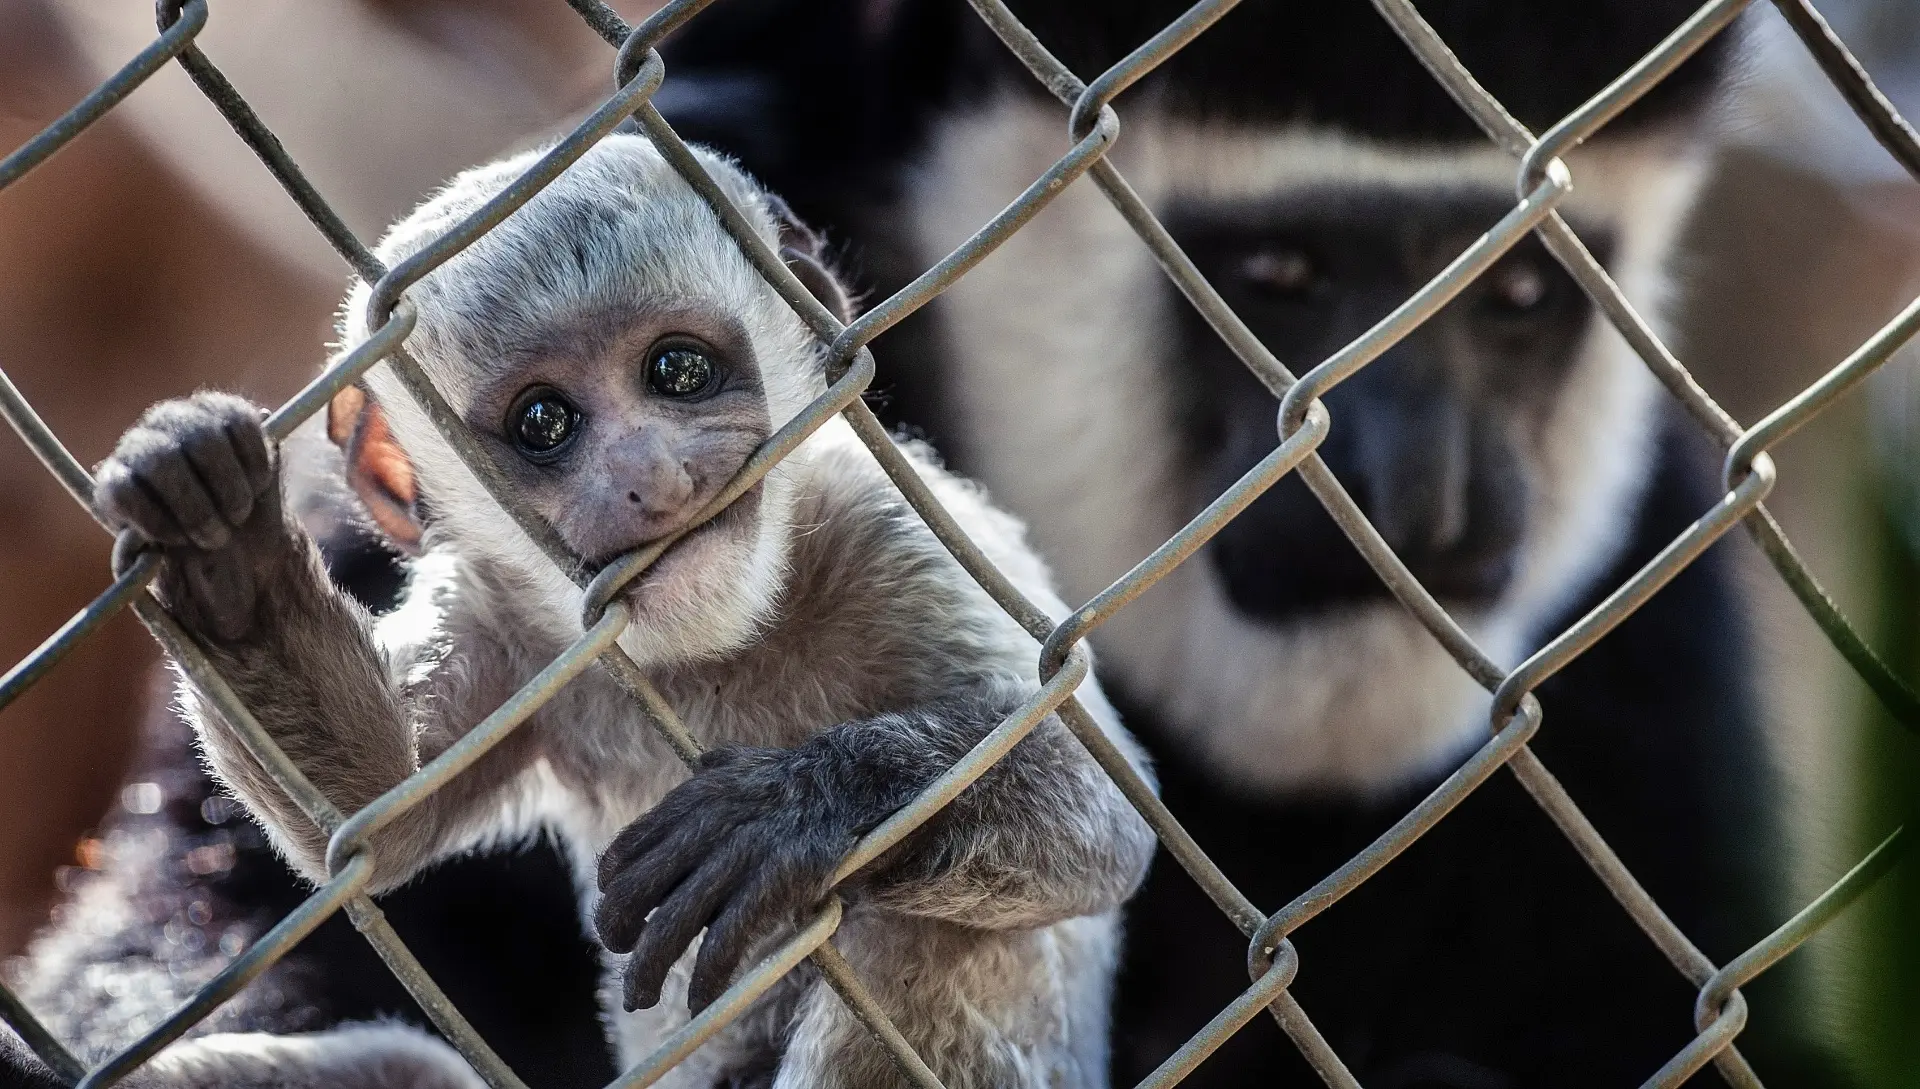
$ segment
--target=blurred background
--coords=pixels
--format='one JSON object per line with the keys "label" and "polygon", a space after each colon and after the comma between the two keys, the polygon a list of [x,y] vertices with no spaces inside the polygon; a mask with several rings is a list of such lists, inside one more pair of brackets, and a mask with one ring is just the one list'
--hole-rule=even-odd
{"label": "blurred background", "polygon": [[[0,195],[0,365],[83,461],[92,464],[149,402],[209,385],[273,403],[293,392],[320,364],[347,270],[179,69],[171,65],[50,161]],[[1760,4],[1744,19],[1750,49],[1714,130],[1721,161],[1684,251],[1675,349],[1709,391],[1743,423],[1752,423],[1839,361],[1920,291],[1920,189],[1868,135],[1770,8]],[[564,4],[513,0],[257,0],[222,7],[200,40],[351,226],[367,238],[455,170],[565,129],[609,89],[611,52]],[[86,866],[95,848],[88,834],[114,806],[141,806],[146,795],[123,782],[140,724],[167,696],[151,640],[123,615],[0,716],[0,958],[19,951],[54,903],[62,867]],[[1920,359],[1911,351],[1775,452],[1781,478],[1771,505],[1808,561],[1876,649],[1920,683]],[[1884,716],[1760,555],[1740,539],[1759,620],[1774,741],[1794,788],[1796,900],[1815,896],[1888,832],[1920,785],[1914,738]],[[1920,1085],[1920,867],[1903,867],[1808,948],[1821,994],[1807,1016],[1824,1019],[1871,1086]],[[108,583],[107,540],[9,431],[0,437],[0,663],[16,662]],[[142,0],[0,0],[0,149],[20,145],[153,38],[152,6]],[[1920,114],[1920,5],[1910,0],[1821,0],[1820,7],[1897,106]],[[652,4],[614,4],[635,20]]]}

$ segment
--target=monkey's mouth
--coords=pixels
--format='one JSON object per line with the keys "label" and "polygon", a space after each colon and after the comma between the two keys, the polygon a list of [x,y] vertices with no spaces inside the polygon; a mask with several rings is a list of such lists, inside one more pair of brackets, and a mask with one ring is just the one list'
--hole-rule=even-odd
{"label": "monkey's mouth", "polygon": [[648,585],[679,572],[684,566],[701,567],[701,555],[723,538],[739,535],[751,527],[760,499],[761,485],[757,483],[709,519],[684,531],[678,526],[659,535],[585,562],[587,569],[597,572],[678,533],[682,533],[655,561],[623,587],[618,596],[631,599]]}

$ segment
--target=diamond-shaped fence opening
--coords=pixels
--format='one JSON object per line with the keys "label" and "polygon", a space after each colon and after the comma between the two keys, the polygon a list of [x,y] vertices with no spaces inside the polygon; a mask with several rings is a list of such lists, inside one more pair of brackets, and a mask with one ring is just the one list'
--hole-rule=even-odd
{"label": "diamond-shaped fence opening", "polygon": [[[1248,938],[1251,985],[1142,1084],[1170,1087],[1265,1008],[1329,1086],[1359,1085],[1288,990],[1299,962],[1287,935],[1378,873],[1500,768],[1509,768],[1671,965],[1697,989],[1694,1039],[1644,1083],[1674,1087],[1711,1062],[1736,1087],[1760,1084],[1733,1042],[1748,1019],[1741,988],[1825,926],[1897,862],[1911,840],[1899,829],[1799,913],[1727,964],[1715,964],[1673,925],[1528,746],[1544,715],[1532,692],[1626,618],[1720,537],[1743,524],[1831,642],[1900,721],[1920,727],[1920,700],[1873,655],[1806,568],[1763,503],[1776,477],[1767,451],[1866,378],[1920,327],[1918,300],[1822,377],[1753,426],[1742,428],[1691,378],[1556,211],[1573,181],[1560,156],[1589,138],[1730,24],[1750,0],[1712,0],[1606,88],[1542,134],[1531,134],[1476,82],[1409,0],[1371,0],[1378,12],[1494,143],[1515,157],[1514,207],[1433,279],[1362,336],[1297,379],[1248,332],[1106,156],[1122,125],[1110,102],[1219,20],[1236,0],[1203,0],[1090,83],[1066,69],[999,0],[969,0],[989,29],[1066,108],[1072,147],[1009,205],[912,282],[845,326],[818,303],[758,236],[650,102],[667,72],[654,45],[715,0],[676,0],[633,28],[598,0],[567,1],[616,50],[617,91],[505,191],[415,255],[388,269],[349,230],[195,41],[209,21],[207,0],[167,0],[152,44],[41,133],[0,161],[0,189],[32,170],[172,60],[179,62],[352,269],[372,285],[371,335],[268,417],[267,432],[277,440],[384,359],[503,508],[588,592],[583,636],[449,750],[355,814],[340,813],[275,745],[182,628],[145,592],[159,557],[131,535],[116,541],[113,583],[0,679],[2,709],[115,612],[130,606],[307,816],[330,834],[330,879],[166,1019],[89,1071],[3,986],[0,1015],[61,1076],[92,1088],[120,1080],[252,981],[336,910],[344,910],[440,1030],[494,1089],[524,1087],[437,987],[367,896],[366,840],[505,737],[573,677],[597,662],[633,697],[677,754],[691,762],[702,749],[640,669],[614,644],[628,620],[615,595],[667,547],[657,543],[591,573],[525,505],[406,351],[415,316],[404,291],[511,213],[630,116],[711,206],[754,266],[830,348],[830,390],[766,442],[694,524],[714,516],[835,413],[847,419],[903,495],[963,567],[1041,643],[1041,689],[942,777],[858,844],[837,870],[843,879],[921,825],[1052,713],[1057,713],[1150,824],[1173,857]],[[1274,450],[1165,544],[1058,625],[1021,595],[947,515],[860,397],[876,373],[868,342],[944,291],[1080,176],[1089,175],[1215,332],[1282,401]],[[1493,693],[1490,740],[1377,840],[1306,892],[1270,913],[1250,902],[1206,856],[1073,697],[1088,668],[1080,641],[1185,559],[1287,472],[1297,472],[1387,586],[1470,676]],[[1535,232],[1658,377],[1726,451],[1723,497],[1599,605],[1511,671],[1499,668],[1414,578],[1315,453],[1330,425],[1321,397],[1389,349],[1447,303],[1529,232]],[[649,1086],[806,959],[889,1050],[905,1079],[926,1089],[941,1085],[832,945],[841,905],[830,897],[810,922],[614,1085]],[[1920,178],[1920,143],[1807,0],[1774,3],[1874,137]],[[77,501],[90,509],[92,479],[1,373],[0,412]]]}

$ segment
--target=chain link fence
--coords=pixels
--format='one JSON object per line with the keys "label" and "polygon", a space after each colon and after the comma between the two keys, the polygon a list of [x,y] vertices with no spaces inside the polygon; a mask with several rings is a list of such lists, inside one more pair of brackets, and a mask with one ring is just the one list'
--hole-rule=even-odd
{"label": "chain link fence", "polygon": [[[1751,427],[1742,427],[1693,380],[1555,210],[1573,182],[1560,156],[1585,141],[1731,23],[1751,0],[1712,0],[1610,85],[1541,135],[1530,133],[1475,81],[1409,0],[1372,0],[1373,6],[1490,139],[1516,158],[1516,204],[1494,227],[1367,333],[1297,379],[1235,316],[1105,155],[1121,129],[1111,101],[1234,8],[1236,0],[1203,0],[1090,83],[1069,72],[999,0],[968,0],[991,31],[1065,107],[1073,147],[956,250],[846,326],[820,305],[755,233],[649,101],[666,75],[656,44],[715,0],[675,0],[635,27],[597,0],[567,1],[616,50],[617,91],[505,191],[417,254],[388,269],[349,230],[195,40],[209,22],[207,0],[161,0],[156,40],[48,128],[0,161],[0,189],[46,160],[168,63],[177,60],[355,273],[372,285],[371,336],[268,417],[267,432],[279,440],[377,362],[387,361],[499,504],[585,589],[584,635],[448,751],[357,813],[340,813],[281,752],[187,635],[145,590],[160,557],[129,536],[116,542],[113,584],[0,679],[3,709],[113,614],[130,607],[311,819],[330,833],[329,880],[169,1016],[90,1071],[1,985],[0,1015],[61,1077],[91,1089],[116,1083],[247,985],[334,912],[343,910],[443,1033],[493,1089],[526,1089],[421,967],[364,891],[371,871],[366,840],[477,759],[596,661],[638,702],[677,754],[692,762],[702,747],[616,641],[629,619],[616,594],[672,543],[658,542],[591,573],[512,491],[406,350],[416,316],[404,291],[530,199],[593,144],[631,116],[707,202],[760,272],[830,348],[829,391],[769,439],[693,525],[715,515],[835,413],[845,416],[909,502],[967,571],[1040,642],[1041,690],[948,772],[861,841],[836,871],[843,880],[924,823],[1048,716],[1056,712],[1154,828],[1167,850],[1247,937],[1250,986],[1141,1084],[1171,1087],[1263,1009],[1271,1013],[1329,1087],[1359,1086],[1288,989],[1299,963],[1288,935],[1376,874],[1503,766],[1510,769],[1675,970],[1696,987],[1695,1037],[1644,1083],[1675,1087],[1711,1062],[1733,1086],[1761,1084],[1734,1044],[1749,1015],[1740,989],[1822,929],[1891,867],[1912,841],[1897,829],[1841,879],[1759,943],[1719,966],[1675,927],[1528,746],[1544,715],[1533,691],[1632,613],[1720,537],[1742,524],[1828,638],[1898,720],[1920,728],[1920,700],[1871,652],[1802,562],[1763,503],[1776,478],[1768,450],[1859,384],[1920,328],[1918,300],[1817,381]],[[1149,557],[1058,624],[1024,598],[966,537],[916,475],[860,396],[876,374],[868,342],[949,287],[1082,174],[1090,177],[1224,342],[1281,400],[1276,449]],[[1375,842],[1293,901],[1270,913],[1250,902],[1203,853],[1073,698],[1088,669],[1079,643],[1176,566],[1286,473],[1297,471],[1394,595],[1493,698],[1489,741]],[[1330,428],[1320,399],[1433,315],[1530,231],[1536,233],[1656,375],[1726,451],[1723,498],[1602,603],[1510,672],[1500,669],[1421,586],[1314,452]],[[778,949],[613,1085],[650,1086],[806,959],[890,1052],[906,1082],[936,1089],[940,1084],[832,945],[842,908],[835,897]],[[1920,178],[1920,143],[1807,0],[1773,1],[1865,125],[1908,171]],[[92,478],[0,372],[0,412],[78,503],[91,511]]]}

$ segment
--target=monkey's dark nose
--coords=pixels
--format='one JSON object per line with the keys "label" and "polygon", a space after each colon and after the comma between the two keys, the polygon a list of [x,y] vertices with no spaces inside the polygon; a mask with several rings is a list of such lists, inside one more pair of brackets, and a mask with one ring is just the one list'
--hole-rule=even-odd
{"label": "monkey's dark nose", "polygon": [[[1377,530],[1429,592],[1452,604],[1489,604],[1507,587],[1517,568],[1525,523],[1526,487],[1519,461],[1497,414],[1442,388],[1411,382],[1404,373],[1391,383],[1355,381],[1327,398],[1334,425],[1318,453]],[[1228,525],[1211,544],[1208,552],[1232,604],[1247,616],[1276,621],[1387,597],[1387,588],[1296,474],[1290,474]],[[1223,456],[1232,459],[1233,471],[1217,478],[1221,488],[1252,465],[1273,443],[1272,412],[1233,412]]]}
{"label": "monkey's dark nose", "polygon": [[680,513],[695,492],[695,484],[684,459],[676,449],[671,436],[656,428],[644,428],[622,439],[609,450],[607,464],[616,486],[624,485],[630,513],[635,507],[648,517],[670,518]]}
{"label": "monkey's dark nose", "polygon": [[1375,527],[1425,587],[1438,597],[1472,603],[1487,603],[1505,588],[1516,568],[1524,525],[1526,483],[1499,420],[1451,392],[1437,391],[1424,398],[1395,397],[1382,404],[1357,406],[1354,440],[1328,460]]}

